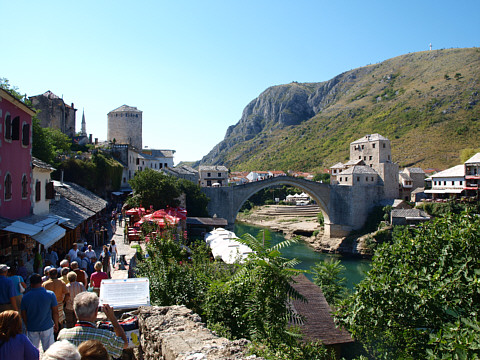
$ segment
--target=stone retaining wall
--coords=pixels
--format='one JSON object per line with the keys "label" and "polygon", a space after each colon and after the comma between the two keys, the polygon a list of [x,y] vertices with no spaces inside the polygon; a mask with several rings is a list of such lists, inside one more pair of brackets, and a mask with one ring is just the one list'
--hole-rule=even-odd
{"label": "stone retaining wall", "polygon": [[200,317],[191,310],[183,306],[153,306],[139,308],[139,319],[140,337],[139,358],[146,360],[212,360],[227,359],[236,360],[261,359],[254,356],[247,356],[247,350],[248,340],[243,339],[232,341],[217,336],[205,327]]}

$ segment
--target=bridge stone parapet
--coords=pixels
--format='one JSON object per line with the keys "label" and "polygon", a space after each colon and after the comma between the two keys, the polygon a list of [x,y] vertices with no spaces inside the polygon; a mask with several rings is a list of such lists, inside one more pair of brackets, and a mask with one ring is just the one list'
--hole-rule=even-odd
{"label": "bridge stone parapet", "polygon": [[288,176],[281,176],[241,185],[215,188],[211,187],[202,188],[203,192],[210,198],[208,209],[209,215],[224,218],[228,221],[228,227],[233,228],[236,217],[244,202],[257,192],[265,188],[280,185],[291,185],[309,194],[316,202],[324,215],[325,225],[325,237],[344,237],[351,231],[361,228],[364,224],[370,211],[377,201],[383,199],[383,187],[378,185],[358,186],[351,186],[331,185]]}

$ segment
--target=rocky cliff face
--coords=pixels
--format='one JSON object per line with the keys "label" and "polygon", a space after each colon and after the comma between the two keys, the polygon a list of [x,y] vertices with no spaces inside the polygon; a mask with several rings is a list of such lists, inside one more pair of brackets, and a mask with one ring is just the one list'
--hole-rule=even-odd
{"label": "rocky cliff face", "polygon": [[218,144],[201,160],[200,164],[222,164],[237,170],[250,170],[257,168],[312,170],[328,166],[338,161],[343,161],[348,152],[348,143],[368,133],[378,132],[389,138],[401,164],[422,166],[445,167],[457,162],[459,150],[466,147],[474,147],[480,133],[480,128],[476,122],[480,117],[479,111],[480,75],[480,49],[449,49],[409,54],[343,73],[326,82],[316,83],[292,83],[268,88],[246,106],[239,122],[229,127],[223,140]]}

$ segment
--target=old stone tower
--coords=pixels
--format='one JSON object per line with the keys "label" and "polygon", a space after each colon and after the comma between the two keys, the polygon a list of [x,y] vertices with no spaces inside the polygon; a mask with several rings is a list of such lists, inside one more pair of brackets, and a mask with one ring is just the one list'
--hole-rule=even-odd
{"label": "old stone tower", "polygon": [[350,160],[361,160],[368,166],[374,169],[378,174],[384,187],[384,197],[390,199],[394,199],[398,197],[398,178],[399,166],[392,161],[390,142],[386,137],[378,134],[371,134],[357,140],[350,144]]}
{"label": "old stone tower", "polygon": [[108,131],[107,140],[113,142],[114,140],[116,144],[128,144],[140,150],[142,149],[142,112],[135,107],[124,105],[108,113]]}
{"label": "old stone tower", "polygon": [[74,108],[74,104],[69,105],[64,102],[63,99],[54,94],[50,90],[42,94],[30,97],[33,107],[40,111],[37,116],[40,121],[41,128],[52,128],[60,130],[63,133],[70,137],[75,137],[76,117],[76,113],[77,109]]}

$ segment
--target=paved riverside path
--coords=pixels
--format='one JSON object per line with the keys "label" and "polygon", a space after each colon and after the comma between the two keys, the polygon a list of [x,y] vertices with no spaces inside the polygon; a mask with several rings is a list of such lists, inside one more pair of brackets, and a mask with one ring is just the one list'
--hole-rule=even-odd
{"label": "paved riverside path", "polygon": [[[113,235],[111,239],[115,240],[115,244],[117,245],[117,263],[114,269],[112,266],[112,279],[124,279],[128,278],[128,264],[130,260],[136,253],[136,249],[131,247],[133,245],[141,245],[144,249],[144,244],[137,241],[133,241],[129,243],[124,241],[124,227],[122,223],[116,226],[116,231]],[[126,265],[125,263],[126,270],[118,270],[120,265],[119,261],[121,255],[125,255]]]}

